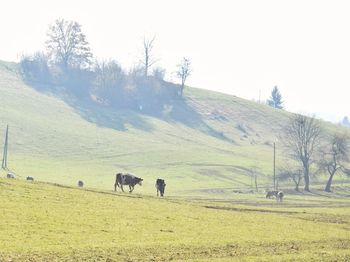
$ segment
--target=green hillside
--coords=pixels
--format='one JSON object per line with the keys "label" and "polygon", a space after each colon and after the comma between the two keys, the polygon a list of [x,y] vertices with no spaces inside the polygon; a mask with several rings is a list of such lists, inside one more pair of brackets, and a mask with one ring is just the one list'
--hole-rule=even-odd
{"label": "green hillside", "polygon": [[[132,172],[145,179],[143,188],[135,188],[136,192],[154,194],[154,182],[157,177],[163,177],[167,182],[167,195],[205,194],[216,188],[249,188],[251,184],[251,169],[259,173],[259,185],[267,187],[271,185],[272,167],[272,142],[276,140],[287,121],[289,113],[260,104],[235,97],[214,92],[191,88],[185,89],[185,102],[177,101],[172,107],[166,108],[160,117],[154,117],[140,113],[125,110],[113,111],[109,108],[72,100],[67,97],[54,95],[31,87],[25,84],[18,73],[16,64],[0,62],[0,128],[4,134],[7,123],[10,127],[9,142],[9,168],[21,178],[32,175],[37,180],[75,186],[78,180],[83,180],[87,187],[109,190],[113,188],[115,173],[121,171]],[[281,142],[277,142],[277,165],[284,161]],[[325,123],[329,130],[337,127]]]}
{"label": "green hillside", "polygon": [[204,201],[187,201],[169,197],[163,199],[144,195],[115,193],[108,191],[90,190],[50,185],[50,184],[0,178],[0,261],[190,261],[350,261],[350,233],[349,194],[330,197],[326,195],[309,195],[308,202],[299,196],[290,196],[282,203],[267,199],[262,195],[254,196],[249,199],[238,194],[233,201],[222,202]]}

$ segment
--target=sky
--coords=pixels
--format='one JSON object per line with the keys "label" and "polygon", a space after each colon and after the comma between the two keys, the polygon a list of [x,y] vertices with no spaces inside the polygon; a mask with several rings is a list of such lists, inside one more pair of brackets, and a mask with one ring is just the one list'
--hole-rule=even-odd
{"label": "sky", "polygon": [[286,109],[293,112],[311,115],[338,123],[345,115],[350,116],[350,1],[294,0],[237,0],[127,0],[123,1],[111,0],[88,1],[80,0],[34,0],[28,1],[10,0],[0,0],[0,60],[11,61],[18,61],[22,55],[45,49],[46,34],[50,23],[59,18],[76,21],[80,23],[96,59],[116,59],[124,68],[130,68],[138,64],[142,54],[143,39],[155,37],[154,56],[160,59],[157,65],[166,69],[168,80],[178,81],[175,76],[176,66],[183,57],[189,58],[194,71],[186,83],[191,86],[218,91],[257,101],[263,101],[268,99],[274,86],[279,87]]}

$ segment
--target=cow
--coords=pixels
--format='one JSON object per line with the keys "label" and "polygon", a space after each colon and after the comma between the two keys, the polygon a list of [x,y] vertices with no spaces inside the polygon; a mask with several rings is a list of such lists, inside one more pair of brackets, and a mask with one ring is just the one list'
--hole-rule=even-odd
{"label": "cow", "polygon": [[157,190],[157,196],[159,196],[159,191],[162,198],[164,195],[165,186],[166,186],[164,179],[157,178],[155,186]]}
{"label": "cow", "polygon": [[279,191],[268,191],[266,195],[266,198],[272,199],[270,198],[275,197],[277,198],[277,195]]}
{"label": "cow", "polygon": [[84,182],[80,180],[78,182],[78,187],[83,187],[84,186]]}
{"label": "cow", "polygon": [[284,195],[283,191],[280,191],[277,193],[276,200],[282,202],[283,200]]}
{"label": "cow", "polygon": [[114,187],[116,192],[117,190],[117,186],[118,188],[119,186],[124,193],[123,186],[124,185],[128,185],[129,187],[129,193],[130,193],[134,190],[134,186],[138,183],[141,187],[143,179],[135,176],[131,174],[127,173],[117,173],[116,176],[115,184]]}
{"label": "cow", "polygon": [[7,178],[14,179],[15,177],[13,173],[7,173]]}
{"label": "cow", "polygon": [[28,181],[34,181],[34,178],[30,176],[27,176],[26,179]]}
{"label": "cow", "polygon": [[276,199],[276,201],[278,201],[282,202],[284,195],[283,191],[279,191],[273,190],[275,191],[268,191],[266,195],[266,198],[270,198],[275,197]]}

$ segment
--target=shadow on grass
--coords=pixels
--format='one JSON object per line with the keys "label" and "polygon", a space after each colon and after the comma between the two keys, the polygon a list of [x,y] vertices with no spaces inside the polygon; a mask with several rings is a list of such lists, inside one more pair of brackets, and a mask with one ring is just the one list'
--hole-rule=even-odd
{"label": "shadow on grass", "polygon": [[131,110],[120,109],[116,109],[108,107],[104,107],[99,105],[92,102],[87,99],[76,99],[70,95],[63,100],[76,111],[81,117],[87,121],[95,124],[100,127],[109,128],[120,131],[127,131],[129,127],[143,131],[150,132],[154,130],[154,128],[152,124],[148,122],[146,118],[141,114]]}
{"label": "shadow on grass", "polygon": [[136,129],[142,130],[150,133],[154,128],[141,114],[131,110],[118,110],[110,107],[102,106],[94,102],[85,94],[79,94],[69,91],[69,88],[61,87],[56,87],[24,81],[29,86],[41,93],[51,96],[57,97],[61,99],[75,111],[80,116],[85,120],[98,126],[104,128],[108,128],[120,131],[127,131],[129,126]]}
{"label": "shadow on grass", "polygon": [[103,106],[91,101],[91,99],[85,95],[81,95],[70,92],[68,88],[60,87],[54,87],[27,82],[25,83],[39,92],[59,97],[84,119],[89,122],[93,123],[100,127],[109,128],[120,131],[127,131],[129,127],[149,132],[154,131],[154,127],[147,119],[147,115],[169,123],[179,123],[208,135],[227,142],[234,143],[234,141],[223,134],[223,132],[216,130],[205,122],[200,114],[193,109],[183,98],[174,99],[170,104],[171,108],[170,112],[165,113],[166,109],[160,110],[161,109],[144,111],[129,110],[112,107]]}
{"label": "shadow on grass", "polygon": [[164,120],[170,122],[180,123],[186,126],[199,131],[203,133],[216,138],[227,142],[234,143],[234,141],[226,136],[224,134],[222,131],[218,131],[213,128],[206,123],[201,115],[196,111],[183,99],[179,99],[174,101],[172,105],[173,107],[171,111],[166,116],[161,118]]}

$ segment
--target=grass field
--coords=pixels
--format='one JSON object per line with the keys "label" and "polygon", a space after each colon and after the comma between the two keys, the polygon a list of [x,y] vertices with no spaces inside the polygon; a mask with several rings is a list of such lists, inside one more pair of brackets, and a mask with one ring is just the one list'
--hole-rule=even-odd
{"label": "grass field", "polygon": [[274,200],[266,200],[262,194],[234,194],[226,199],[209,200],[209,199],[196,200],[167,197],[163,199],[138,194],[120,193],[90,189],[81,189],[43,183],[6,179],[0,179],[0,261],[192,261],[350,261],[350,191],[340,190],[333,194],[323,195],[287,195],[284,202],[278,203]]}

